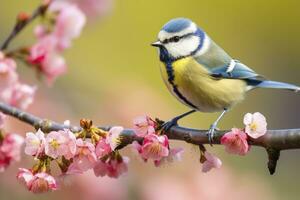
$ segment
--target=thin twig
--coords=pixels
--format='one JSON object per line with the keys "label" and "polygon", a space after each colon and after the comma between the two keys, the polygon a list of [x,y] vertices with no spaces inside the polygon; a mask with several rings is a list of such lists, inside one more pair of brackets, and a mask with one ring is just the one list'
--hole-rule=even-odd
{"label": "thin twig", "polygon": [[16,23],[14,27],[9,35],[4,41],[0,48],[1,50],[2,51],[8,48],[9,45],[14,38],[29,24],[35,19],[39,16],[43,15],[47,9],[47,8],[49,4],[43,4],[36,8],[33,12],[26,20],[23,20],[17,19]]}

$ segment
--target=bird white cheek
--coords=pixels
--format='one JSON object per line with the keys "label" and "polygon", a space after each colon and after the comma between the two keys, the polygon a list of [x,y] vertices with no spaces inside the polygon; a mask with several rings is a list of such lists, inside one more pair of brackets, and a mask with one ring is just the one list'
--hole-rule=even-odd
{"label": "bird white cheek", "polygon": [[173,43],[166,44],[165,46],[171,56],[175,58],[186,56],[188,56],[194,51],[198,48],[200,42],[200,38],[196,36],[192,36],[187,38],[186,38],[176,43],[173,42]]}

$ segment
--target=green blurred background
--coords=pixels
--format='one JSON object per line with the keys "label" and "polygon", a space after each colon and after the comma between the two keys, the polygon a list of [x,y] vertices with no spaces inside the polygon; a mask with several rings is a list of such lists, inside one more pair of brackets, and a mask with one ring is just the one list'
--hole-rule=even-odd
{"label": "green blurred background", "polygon": [[[27,82],[38,84],[39,88],[35,104],[29,109],[35,114],[58,121],[69,119],[75,124],[83,117],[92,119],[96,124],[107,125],[122,125],[130,128],[133,117],[144,114],[168,120],[188,109],[178,102],[169,94],[160,77],[157,51],[151,47],[150,43],[155,40],[158,32],[164,23],[175,17],[187,17],[192,19],[201,27],[221,46],[231,55],[267,77],[300,85],[300,14],[299,10],[300,0],[268,0],[264,1],[258,0],[245,1],[241,0],[211,0],[207,1],[193,0],[150,0],[116,0],[110,15],[89,22],[82,35],[65,54],[69,68],[68,73],[62,77],[50,88],[36,78],[34,71],[20,63],[18,69]],[[59,191],[37,196],[25,191],[14,179],[18,164],[10,168],[7,173],[0,174],[0,199],[89,199],[84,194],[90,194],[91,185],[96,188],[95,193],[90,199],[160,199],[152,194],[162,194],[162,189],[166,194],[164,199],[249,199],[299,199],[300,161],[299,151],[282,152],[276,174],[270,177],[266,168],[267,156],[264,149],[254,147],[246,157],[231,156],[223,152],[223,147],[208,148],[223,160],[223,168],[204,175],[201,172],[197,149],[181,142],[172,142],[173,146],[180,145],[185,147],[185,153],[182,162],[161,168],[155,168],[151,163],[143,164],[128,146],[123,152],[131,157],[131,162],[128,175],[118,180],[87,180],[83,178]],[[248,94],[246,101],[236,106],[219,125],[223,130],[234,126],[242,127],[242,118],[245,113],[259,111],[267,117],[269,128],[299,128],[300,120],[300,96],[291,92],[268,90],[257,90]],[[0,42],[4,39],[11,29],[18,11],[32,11],[40,1],[0,0]],[[197,113],[183,120],[180,125],[206,129],[218,115]],[[29,45],[34,41],[32,35],[32,25],[14,41],[12,46]],[[10,129],[23,134],[32,128],[18,124]],[[29,167],[33,162],[24,157],[22,165]],[[186,191],[176,195],[181,190]],[[116,193],[122,195],[115,197]],[[186,188],[192,188],[193,192]]]}

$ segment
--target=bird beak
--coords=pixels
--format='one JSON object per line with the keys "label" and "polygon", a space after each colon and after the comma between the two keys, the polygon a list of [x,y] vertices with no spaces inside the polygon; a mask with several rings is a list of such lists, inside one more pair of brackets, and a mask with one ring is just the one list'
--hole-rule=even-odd
{"label": "bird beak", "polygon": [[159,41],[157,41],[153,43],[152,42],[151,46],[156,47],[161,47],[162,45],[163,44]]}

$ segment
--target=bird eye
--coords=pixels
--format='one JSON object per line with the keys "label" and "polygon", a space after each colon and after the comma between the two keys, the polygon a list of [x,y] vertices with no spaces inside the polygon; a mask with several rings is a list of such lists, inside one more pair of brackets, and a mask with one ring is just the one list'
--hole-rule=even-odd
{"label": "bird eye", "polygon": [[180,37],[176,36],[174,38],[173,36],[173,41],[176,42],[178,42],[180,39]]}

